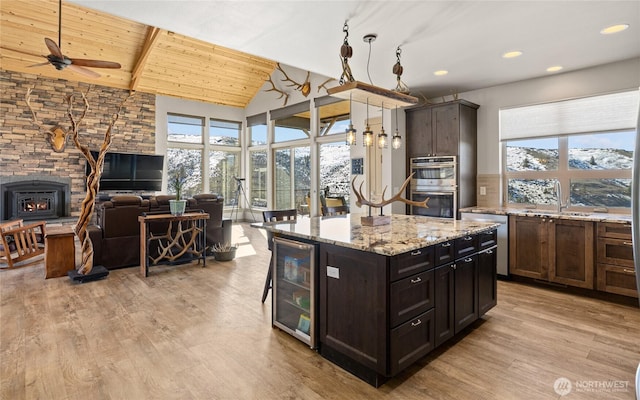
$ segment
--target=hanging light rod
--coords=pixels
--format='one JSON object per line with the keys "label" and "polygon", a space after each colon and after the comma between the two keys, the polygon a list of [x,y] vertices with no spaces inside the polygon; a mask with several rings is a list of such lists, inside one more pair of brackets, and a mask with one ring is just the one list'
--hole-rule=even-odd
{"label": "hanging light rod", "polygon": [[367,98],[370,105],[392,109],[396,107],[402,107],[414,105],[418,103],[419,99],[413,96],[357,81],[345,83],[341,85],[328,89],[327,92],[330,96],[341,98],[346,100],[352,97],[353,101],[361,103],[367,103]]}

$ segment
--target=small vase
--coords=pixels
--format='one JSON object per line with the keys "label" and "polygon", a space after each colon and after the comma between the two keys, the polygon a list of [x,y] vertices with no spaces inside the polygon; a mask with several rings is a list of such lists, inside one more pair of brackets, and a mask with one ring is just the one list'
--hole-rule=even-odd
{"label": "small vase", "polygon": [[169,200],[170,209],[170,213],[175,216],[178,216],[184,214],[186,206],[186,200]]}

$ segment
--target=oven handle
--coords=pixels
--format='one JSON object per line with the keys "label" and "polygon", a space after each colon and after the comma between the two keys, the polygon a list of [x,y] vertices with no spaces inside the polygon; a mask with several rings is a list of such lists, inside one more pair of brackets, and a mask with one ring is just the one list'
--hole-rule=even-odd
{"label": "oven handle", "polygon": [[445,167],[447,168],[456,166],[455,163],[442,163],[438,164],[412,164],[411,167],[412,170],[417,169],[422,169],[426,168],[433,169],[439,168],[438,169]]}
{"label": "oven handle", "polygon": [[455,189],[453,190],[444,192],[440,191],[412,191],[411,194],[415,194],[434,195],[446,195],[455,194]]}

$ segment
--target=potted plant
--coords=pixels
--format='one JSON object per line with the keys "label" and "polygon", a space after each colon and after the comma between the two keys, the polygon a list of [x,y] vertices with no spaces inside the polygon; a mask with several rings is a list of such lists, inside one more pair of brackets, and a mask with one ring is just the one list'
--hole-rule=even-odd
{"label": "potted plant", "polygon": [[229,261],[234,259],[237,248],[237,245],[233,245],[227,242],[228,243],[217,243],[212,246],[211,251],[216,261]]}
{"label": "potted plant", "polygon": [[186,206],[186,200],[182,199],[182,189],[187,180],[187,175],[184,166],[181,166],[174,170],[170,174],[169,181],[169,185],[171,189],[175,192],[176,198],[175,200],[169,200],[170,207],[170,211],[172,215],[181,215],[184,213]]}

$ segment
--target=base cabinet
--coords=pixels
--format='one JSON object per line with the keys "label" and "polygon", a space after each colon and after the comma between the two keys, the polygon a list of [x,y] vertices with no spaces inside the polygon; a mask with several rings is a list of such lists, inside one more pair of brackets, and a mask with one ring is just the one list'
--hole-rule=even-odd
{"label": "base cabinet", "polygon": [[631,226],[613,223],[605,223],[599,222],[597,230],[597,289],[605,292],[634,297],[638,297],[636,282],[636,272],[634,266]]}
{"label": "base cabinet", "polygon": [[[319,311],[318,318],[319,350],[322,355],[374,386],[379,386],[390,377],[399,373],[475,321],[479,318],[481,299],[484,313],[495,304],[495,284],[487,281],[495,278],[496,258],[489,252],[478,254],[478,236],[471,236],[394,256],[386,256],[324,243],[319,244],[318,291]],[[456,261],[444,264],[440,261],[459,256]],[[481,283],[480,270],[484,275]]]}
{"label": "base cabinet", "polygon": [[493,246],[478,253],[478,262],[477,266],[478,270],[478,309],[479,317],[483,315],[497,304],[497,272],[496,268],[497,264],[497,246]]}
{"label": "base cabinet", "polygon": [[537,217],[509,216],[510,273],[516,275],[589,289],[594,289],[594,223],[590,221],[582,221]]}

